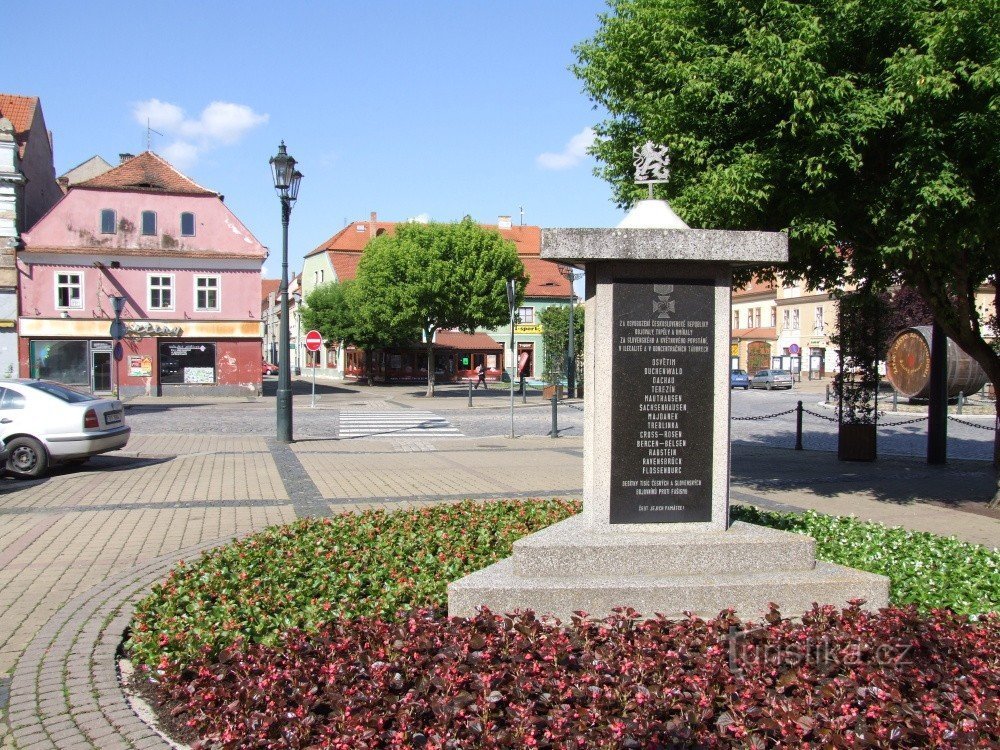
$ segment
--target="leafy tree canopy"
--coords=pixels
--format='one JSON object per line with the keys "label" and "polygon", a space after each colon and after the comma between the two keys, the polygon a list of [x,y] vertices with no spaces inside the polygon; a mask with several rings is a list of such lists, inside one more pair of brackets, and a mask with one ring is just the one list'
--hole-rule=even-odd
{"label": "leafy tree canopy", "polygon": [[648,139],[671,147],[671,182],[657,188],[692,227],[787,230],[792,254],[786,273],[804,276],[813,285],[848,283],[881,289],[900,281],[917,288],[948,335],[983,366],[996,386],[1000,386],[1000,356],[989,345],[973,297],[983,283],[1000,281],[998,238],[1000,200],[1000,17],[997,0],[613,0],[594,38],[577,46],[575,70],[592,99],[607,110],[594,151],[620,205],[629,205],[642,195],[632,181],[631,148]]}
{"label": "leafy tree canopy", "polygon": [[359,304],[357,288],[354,279],[341,282],[332,282],[318,286],[306,298],[306,306],[302,308],[302,320],[305,327],[318,330],[326,341],[339,341],[343,346],[354,345],[365,350],[411,341],[416,336],[413,328],[397,331],[386,328],[374,328],[367,325],[358,315]]}
{"label": "leafy tree canopy", "polygon": [[[543,332],[542,336],[545,353],[545,361],[543,367],[543,376],[547,382],[554,383],[566,377],[566,356],[568,351],[569,319],[569,305],[550,305],[540,312],[539,317]],[[577,304],[574,308],[574,351],[577,369],[576,382],[583,382],[581,377],[584,345],[585,307]]]}
{"label": "leafy tree canopy", "polygon": [[411,331],[423,333],[428,355],[428,396],[433,394],[434,364],[432,360],[432,337],[437,330],[456,328],[472,333],[477,327],[495,328],[509,319],[506,281],[515,279],[518,305],[522,299],[527,277],[514,245],[494,230],[486,229],[467,218],[458,223],[400,224],[393,235],[384,234],[368,242],[359,264],[357,280],[357,318],[371,330]]}

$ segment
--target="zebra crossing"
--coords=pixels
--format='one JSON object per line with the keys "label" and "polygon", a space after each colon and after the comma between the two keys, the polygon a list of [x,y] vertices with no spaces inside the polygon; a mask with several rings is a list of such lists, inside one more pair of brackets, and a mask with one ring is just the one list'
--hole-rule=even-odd
{"label": "zebra crossing", "polygon": [[344,411],[340,412],[338,436],[342,438],[385,438],[416,437],[435,438],[464,437],[463,433],[449,423],[447,419],[428,411],[403,410],[389,411],[382,410],[378,411]]}

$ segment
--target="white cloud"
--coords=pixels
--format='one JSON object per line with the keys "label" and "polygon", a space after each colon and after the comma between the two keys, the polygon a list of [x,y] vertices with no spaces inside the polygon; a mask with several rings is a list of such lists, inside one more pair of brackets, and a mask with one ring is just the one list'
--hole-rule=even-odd
{"label": "white cloud", "polygon": [[157,150],[178,168],[192,167],[200,155],[220,145],[230,145],[237,142],[250,130],[268,121],[269,115],[256,113],[246,105],[220,101],[211,102],[197,118],[188,118],[180,106],[153,98],[133,105],[133,117],[140,124],[158,131],[171,142]]}
{"label": "white cloud", "polygon": [[570,139],[563,150],[557,153],[547,152],[541,154],[535,159],[538,166],[544,169],[553,170],[563,170],[578,165],[587,155],[587,149],[594,143],[596,136],[594,129],[588,126]]}
{"label": "white cloud", "polygon": [[413,223],[426,224],[430,222],[431,218],[429,214],[425,212],[409,218],[406,221],[409,223]]}

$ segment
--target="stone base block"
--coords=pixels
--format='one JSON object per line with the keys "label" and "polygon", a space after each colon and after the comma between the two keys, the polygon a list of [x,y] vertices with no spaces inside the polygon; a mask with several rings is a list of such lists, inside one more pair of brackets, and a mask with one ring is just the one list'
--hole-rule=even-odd
{"label": "stone base block", "polygon": [[[773,570],[812,570],[815,565],[815,542],[811,537],[737,521],[727,531],[697,531],[622,532],[606,525],[598,529],[588,524],[582,515],[576,515],[515,542],[512,557],[515,575],[526,578],[565,577],[594,573],[604,576],[662,575],[671,577],[697,574],[757,572]],[[653,528],[669,528],[669,524]]]}
{"label": "stone base block", "polygon": [[852,598],[864,598],[872,610],[888,604],[889,578],[823,562],[816,562],[812,554],[814,541],[804,536],[736,523],[730,531],[679,535],[605,532],[586,527],[578,516],[516,542],[513,556],[448,585],[450,616],[472,616],[481,607],[505,613],[528,609],[568,621],[575,611],[583,611],[594,617],[604,617],[617,607],[631,607],[645,616],[661,614],[675,619],[688,610],[706,619],[733,607],[742,619],[759,619],[774,601],[785,616],[800,616],[815,603],[843,606]]}

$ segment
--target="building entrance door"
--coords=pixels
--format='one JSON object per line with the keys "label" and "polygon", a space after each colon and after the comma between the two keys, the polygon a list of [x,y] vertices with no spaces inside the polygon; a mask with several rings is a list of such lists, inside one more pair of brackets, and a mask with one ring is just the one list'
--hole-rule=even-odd
{"label": "building entrance door", "polygon": [[91,349],[91,390],[95,393],[110,393],[112,389],[112,353],[111,344],[106,342],[92,342]]}

